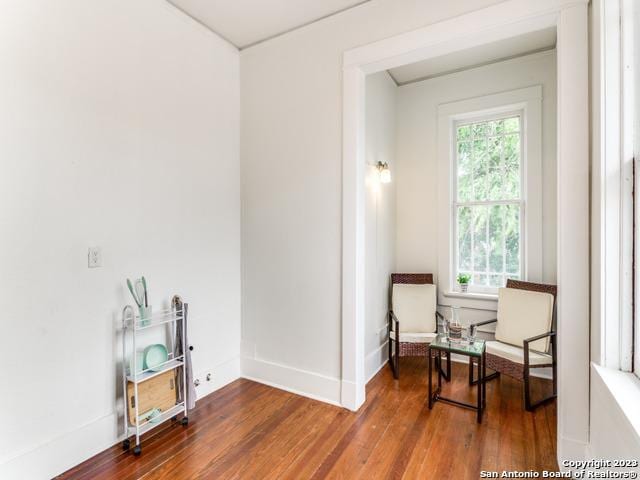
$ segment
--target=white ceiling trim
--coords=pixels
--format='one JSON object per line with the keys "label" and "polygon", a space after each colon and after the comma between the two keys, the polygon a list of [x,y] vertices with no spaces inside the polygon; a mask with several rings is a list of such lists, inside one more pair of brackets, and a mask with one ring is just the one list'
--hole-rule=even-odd
{"label": "white ceiling trim", "polygon": [[460,71],[479,67],[533,53],[541,52],[555,47],[557,40],[556,30],[552,28],[545,28],[538,31],[525,33],[508,39],[503,39],[467,49],[463,51],[459,51],[404,65],[391,69],[391,73],[398,84],[403,85],[438,77]]}
{"label": "white ceiling trim", "polygon": [[405,81],[399,81],[394,77],[392,69],[386,71],[398,87],[420,82],[456,73],[495,64],[515,59],[548,52],[556,49],[555,45],[520,54],[517,54],[495,59],[450,70]]}
{"label": "white ceiling trim", "polygon": [[243,50],[268,41],[281,36],[292,32],[310,25],[316,23],[344,12],[358,7],[364,4],[371,2],[373,0],[363,0],[358,3],[341,9],[319,17],[309,21],[290,28],[261,39],[241,47],[239,50]]}
{"label": "white ceiling trim", "polygon": [[175,2],[178,0],[167,0],[168,3],[181,13],[187,16],[202,26],[227,42],[237,49],[241,51],[276,38],[342,13],[349,10],[359,7],[372,1],[373,0],[362,0],[356,3],[317,17],[305,22],[297,24],[289,28],[279,30],[272,34],[266,35],[254,41],[246,43],[241,43],[233,40],[228,36],[221,33],[212,27],[180,5]]}
{"label": "white ceiling trim", "polygon": [[228,38],[213,29],[191,14],[185,10],[180,6],[176,4],[171,0],[166,0],[168,4],[178,11],[179,13],[188,17],[192,20],[211,32],[223,40],[228,43],[237,50],[241,50],[242,49]]}

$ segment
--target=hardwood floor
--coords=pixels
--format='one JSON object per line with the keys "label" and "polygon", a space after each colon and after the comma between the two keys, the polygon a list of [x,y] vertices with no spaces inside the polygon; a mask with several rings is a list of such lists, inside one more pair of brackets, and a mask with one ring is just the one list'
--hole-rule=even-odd
{"label": "hardwood floor", "polygon": [[[401,380],[394,381],[388,367],[384,367],[367,386],[367,402],[355,413],[246,380],[239,380],[199,401],[187,428],[175,423],[160,427],[144,439],[140,458],[123,451],[118,444],[58,477],[65,480],[202,479],[240,478],[247,479],[399,478],[410,479],[478,479],[480,470],[556,470],[556,403],[548,404],[531,413],[522,410],[521,384],[505,376],[488,384],[486,409],[481,426],[475,422],[475,412],[442,403],[436,403],[430,412],[426,403],[426,360],[421,358],[402,358]],[[468,387],[466,365],[454,363],[452,382],[446,385],[443,394],[471,402],[476,391]],[[542,381],[537,381],[537,388],[543,388]]]}

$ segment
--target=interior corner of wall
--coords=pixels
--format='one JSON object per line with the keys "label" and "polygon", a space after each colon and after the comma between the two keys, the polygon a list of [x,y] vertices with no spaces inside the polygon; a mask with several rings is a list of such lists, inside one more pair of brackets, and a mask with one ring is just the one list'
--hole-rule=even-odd
{"label": "interior corner of wall", "polygon": [[570,471],[568,462],[575,461],[581,461],[587,459],[589,444],[584,442],[564,437],[560,435],[558,436],[557,451],[557,461],[560,470],[564,472]]}
{"label": "interior corner of wall", "polygon": [[243,358],[256,358],[256,346],[255,342],[247,340],[242,339],[240,346],[240,356]]}

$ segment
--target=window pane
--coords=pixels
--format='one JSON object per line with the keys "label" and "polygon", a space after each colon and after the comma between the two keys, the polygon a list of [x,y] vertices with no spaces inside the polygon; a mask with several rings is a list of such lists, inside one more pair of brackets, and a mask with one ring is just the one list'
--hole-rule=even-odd
{"label": "window pane", "polygon": [[472,169],[471,146],[471,142],[462,141],[458,143],[458,159],[457,163],[458,185],[457,192],[458,201],[463,202],[472,200]]}
{"label": "window pane", "polygon": [[457,273],[468,273],[472,275],[471,284],[476,286],[489,287],[503,287],[507,278],[520,278],[521,243],[520,238],[520,206],[517,202],[511,204],[457,206]]}
{"label": "window pane", "polygon": [[469,125],[466,125],[458,127],[457,132],[457,137],[459,141],[462,140],[469,140],[471,136],[471,128]]}
{"label": "window pane", "polygon": [[485,200],[488,195],[488,176],[487,167],[488,163],[487,154],[487,142],[486,138],[481,138],[483,139],[473,141],[472,169],[473,175],[473,200]]}
{"label": "window pane", "polygon": [[488,134],[493,136],[502,134],[504,131],[504,120],[500,119],[502,120],[497,120],[489,122],[488,123]]}
{"label": "window pane", "polygon": [[472,270],[471,241],[471,211],[469,207],[458,207],[458,222],[457,226],[458,242],[458,265],[460,270],[467,271]]}
{"label": "window pane", "polygon": [[505,259],[506,267],[505,271],[510,274],[520,275],[520,209],[518,205],[507,205],[505,215],[505,227],[504,231],[505,239]]}
{"label": "window pane", "polygon": [[504,199],[510,199],[519,198],[520,194],[520,138],[519,134],[504,135],[503,147],[504,151],[504,165],[505,171],[504,180]]}
{"label": "window pane", "polygon": [[472,221],[473,227],[472,231],[473,239],[473,270],[476,272],[485,272],[487,269],[487,219],[488,208],[484,206],[471,207],[472,213]]}
{"label": "window pane", "polygon": [[504,287],[506,283],[506,280],[505,280],[503,275],[497,275],[491,274],[493,275],[489,275],[489,282],[490,286],[498,288],[500,287]]}
{"label": "window pane", "polygon": [[495,205],[490,207],[489,222],[489,272],[503,273],[504,269],[504,231],[503,227],[505,211],[508,206],[502,205]]}
{"label": "window pane", "polygon": [[457,202],[514,200],[520,198],[521,192],[521,159],[520,120],[518,116],[509,118],[494,120],[459,126],[456,130],[457,166]]}
{"label": "window pane", "polygon": [[520,118],[518,117],[512,117],[514,118],[509,118],[504,120],[505,131],[508,132],[512,132],[519,131],[520,129]]}
{"label": "window pane", "polygon": [[487,122],[480,122],[482,123],[477,123],[472,125],[472,132],[475,138],[476,137],[483,137],[487,135]]}
{"label": "window pane", "polygon": [[503,199],[504,181],[504,175],[502,157],[502,142],[501,137],[493,137],[488,142],[489,178],[489,190],[487,200],[499,200]]}

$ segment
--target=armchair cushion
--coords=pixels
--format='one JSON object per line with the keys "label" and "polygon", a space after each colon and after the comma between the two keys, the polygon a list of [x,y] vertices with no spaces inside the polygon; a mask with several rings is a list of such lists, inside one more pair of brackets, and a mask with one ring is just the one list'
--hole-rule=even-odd
{"label": "armchair cushion", "polygon": [[[405,343],[428,343],[430,344],[437,335],[437,333],[400,333],[399,341]],[[396,337],[395,332],[391,331],[390,334],[390,338],[394,341]]]}
{"label": "armchair cushion", "polygon": [[435,333],[437,327],[435,315],[436,309],[436,286],[432,284],[394,284],[392,294],[392,309],[399,321],[399,327],[400,333]]}
{"label": "armchair cushion", "polygon": [[[497,341],[486,341],[486,350],[487,354],[491,354],[519,364],[524,364],[524,349]],[[551,355],[530,351],[529,356],[529,365],[547,365],[552,363],[552,359]]]}
{"label": "armchair cushion", "polygon": [[[523,340],[550,331],[552,324],[554,297],[548,293],[539,292],[509,288],[499,288],[497,324],[495,338],[500,342],[523,348]],[[549,345],[549,338],[531,342],[530,349],[547,352]]]}

